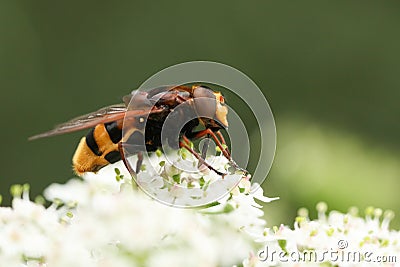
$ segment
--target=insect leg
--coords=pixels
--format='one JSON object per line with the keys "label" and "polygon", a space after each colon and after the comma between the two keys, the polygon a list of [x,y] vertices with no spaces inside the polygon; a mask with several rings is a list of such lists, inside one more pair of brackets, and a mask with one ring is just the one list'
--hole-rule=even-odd
{"label": "insect leg", "polygon": [[[205,164],[206,153],[208,149],[209,144],[209,140],[207,139],[204,144],[203,147],[201,158],[198,163],[198,168],[200,168],[200,166],[204,164],[206,167],[210,166]],[[182,137],[182,138],[184,142],[185,142],[187,146],[190,146],[191,142],[184,134]],[[196,154],[195,156],[197,157]],[[194,150],[193,151],[194,153]]]}
{"label": "insect leg", "polygon": [[219,131],[216,132],[216,133],[219,138],[220,139],[222,144],[227,147],[225,148],[228,154],[230,155],[230,153],[229,149],[226,145],[226,143],[224,138],[221,132]]}
{"label": "insect leg", "polygon": [[191,143],[191,141],[184,135],[183,134],[182,138],[186,144],[187,145],[189,146]]}
{"label": "insect leg", "polygon": [[219,175],[223,177],[227,174],[225,173],[223,173],[217,170],[210,165],[206,162],[205,162],[200,155],[187,145],[182,142],[179,142],[179,146],[184,148],[188,150],[191,153],[203,164],[208,168],[213,171]]}
{"label": "insect leg", "polygon": [[[222,145],[220,141],[215,134],[211,129],[206,129],[198,132],[194,132],[190,133],[192,134],[194,138],[200,138],[208,134],[209,135],[211,136],[216,143],[216,144],[221,150],[223,154],[229,161],[232,166],[237,169],[242,171],[247,174],[248,172],[242,168],[237,165],[237,164],[232,158],[226,148]],[[225,141],[224,139],[223,142]]]}
{"label": "insect leg", "polygon": [[206,129],[198,132],[194,132],[192,133],[194,138],[200,138],[206,135],[210,135],[214,140],[216,143],[216,144],[221,150],[223,154],[228,160],[232,160],[231,156],[230,155],[226,149],[221,143],[220,141],[215,134],[211,129]]}
{"label": "insect leg", "polygon": [[125,147],[129,147],[130,145],[126,143],[122,142],[119,142],[118,144],[118,148],[120,152],[121,156],[121,158],[125,166],[131,175],[132,177],[136,177],[137,174],[132,168],[128,162],[124,152]]}
{"label": "insect leg", "polygon": [[136,173],[138,174],[140,171],[142,165],[143,159],[143,152],[138,152],[138,159],[136,165]]}
{"label": "insect leg", "polygon": [[[209,147],[209,143],[210,141],[208,137],[207,140],[206,138],[203,144],[201,157],[202,158],[204,162],[206,157],[207,156],[207,152]],[[199,161],[198,164],[198,168],[200,168],[203,163],[201,162],[203,161]]]}

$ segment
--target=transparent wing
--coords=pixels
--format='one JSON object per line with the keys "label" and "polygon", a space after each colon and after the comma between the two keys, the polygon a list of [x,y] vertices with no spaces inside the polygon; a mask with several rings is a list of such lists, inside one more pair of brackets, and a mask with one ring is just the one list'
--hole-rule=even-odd
{"label": "transparent wing", "polygon": [[[155,88],[148,91],[133,90],[131,94],[123,97],[124,103],[108,106],[100,109],[94,112],[77,117],[65,123],[59,124],[53,129],[49,131],[27,138],[31,140],[58,135],[66,133],[73,132],[93,127],[101,123],[105,123],[123,119],[126,114],[133,117],[140,116],[144,116],[155,113],[162,112],[163,109],[155,106],[155,103],[158,99],[157,95],[165,93],[173,89],[181,91],[190,91],[191,89],[185,86],[160,86],[162,87]],[[133,105],[129,103],[134,103]]]}
{"label": "transparent wing", "polygon": [[127,111],[125,104],[116,104],[118,105],[113,105],[102,108],[94,112],[77,117],[65,123],[59,124],[53,129],[49,131],[30,137],[29,140],[33,140],[41,138],[53,136],[73,132],[93,127],[98,124],[111,122],[124,119],[125,115],[135,117],[140,116],[144,116],[162,111],[162,110],[155,107],[151,108],[137,110]]}

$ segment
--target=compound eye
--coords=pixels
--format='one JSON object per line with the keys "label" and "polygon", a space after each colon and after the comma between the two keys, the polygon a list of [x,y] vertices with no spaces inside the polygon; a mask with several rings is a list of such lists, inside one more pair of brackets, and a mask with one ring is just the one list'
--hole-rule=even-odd
{"label": "compound eye", "polygon": [[216,102],[216,98],[212,90],[202,87],[197,87],[194,91],[193,93],[195,106],[197,113],[198,116],[208,118],[213,118],[216,112],[217,103]]}

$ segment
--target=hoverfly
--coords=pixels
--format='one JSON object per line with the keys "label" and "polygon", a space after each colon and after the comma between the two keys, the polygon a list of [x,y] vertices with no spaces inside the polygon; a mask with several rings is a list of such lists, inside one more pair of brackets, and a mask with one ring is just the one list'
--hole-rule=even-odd
{"label": "hoverfly", "polygon": [[[132,175],[139,173],[143,158],[143,152],[153,152],[161,148],[164,141],[161,135],[164,122],[168,116],[172,115],[177,124],[184,125],[179,131],[177,136],[171,138],[166,128],[169,146],[176,149],[185,148],[199,160],[199,166],[203,164],[211,170],[222,176],[226,175],[216,170],[205,161],[204,146],[202,156],[190,146],[191,140],[197,139],[208,136],[212,138],[223,154],[235,168],[242,170],[232,159],[220,130],[228,127],[227,115],[228,111],[224,98],[220,92],[216,92],[205,86],[194,85],[196,86],[167,86],[159,87],[146,91],[135,90],[123,98],[124,103],[108,106],[91,113],[73,119],[57,126],[52,130],[30,137],[29,140],[52,136],[91,128],[88,134],[81,139],[72,159],[74,172],[79,176],[86,172],[96,172],[109,164],[122,160]],[[132,155],[137,154],[138,158],[135,171],[128,165],[125,155],[126,151]],[[177,113],[173,111],[179,104],[182,108]],[[195,130],[199,125],[204,127],[200,130]],[[135,108],[129,107],[133,100]],[[169,140],[176,140],[175,144]],[[203,99],[208,101],[199,101]]]}

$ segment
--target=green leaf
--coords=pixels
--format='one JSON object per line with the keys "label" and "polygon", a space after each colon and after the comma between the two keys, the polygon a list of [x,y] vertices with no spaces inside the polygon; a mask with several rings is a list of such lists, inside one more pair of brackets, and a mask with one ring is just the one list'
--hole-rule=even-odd
{"label": "green leaf", "polygon": [[123,179],[124,175],[121,175],[121,173],[119,169],[118,168],[114,168],[114,170],[116,174],[116,181],[118,182]]}
{"label": "green leaf", "polygon": [[229,204],[226,204],[223,210],[224,213],[229,213],[235,210],[235,209],[232,205],[228,203]]}
{"label": "green leaf", "polygon": [[176,174],[172,176],[173,181],[177,183],[180,183],[180,174]]}
{"label": "green leaf", "polygon": [[199,184],[201,188],[203,187],[205,183],[205,180],[202,176],[199,180]]}
{"label": "green leaf", "polygon": [[217,201],[213,201],[215,202],[212,202],[208,204],[201,207],[201,209],[203,209],[213,207],[221,204]]}
{"label": "green leaf", "polygon": [[204,190],[202,191],[206,191],[209,186],[211,182],[211,180],[210,180],[208,181],[207,181],[202,189]]}
{"label": "green leaf", "polygon": [[283,251],[284,251],[287,256],[288,254],[288,252],[286,248],[287,242],[286,240],[281,239],[277,241],[279,242],[278,243],[280,247],[282,250]]}

